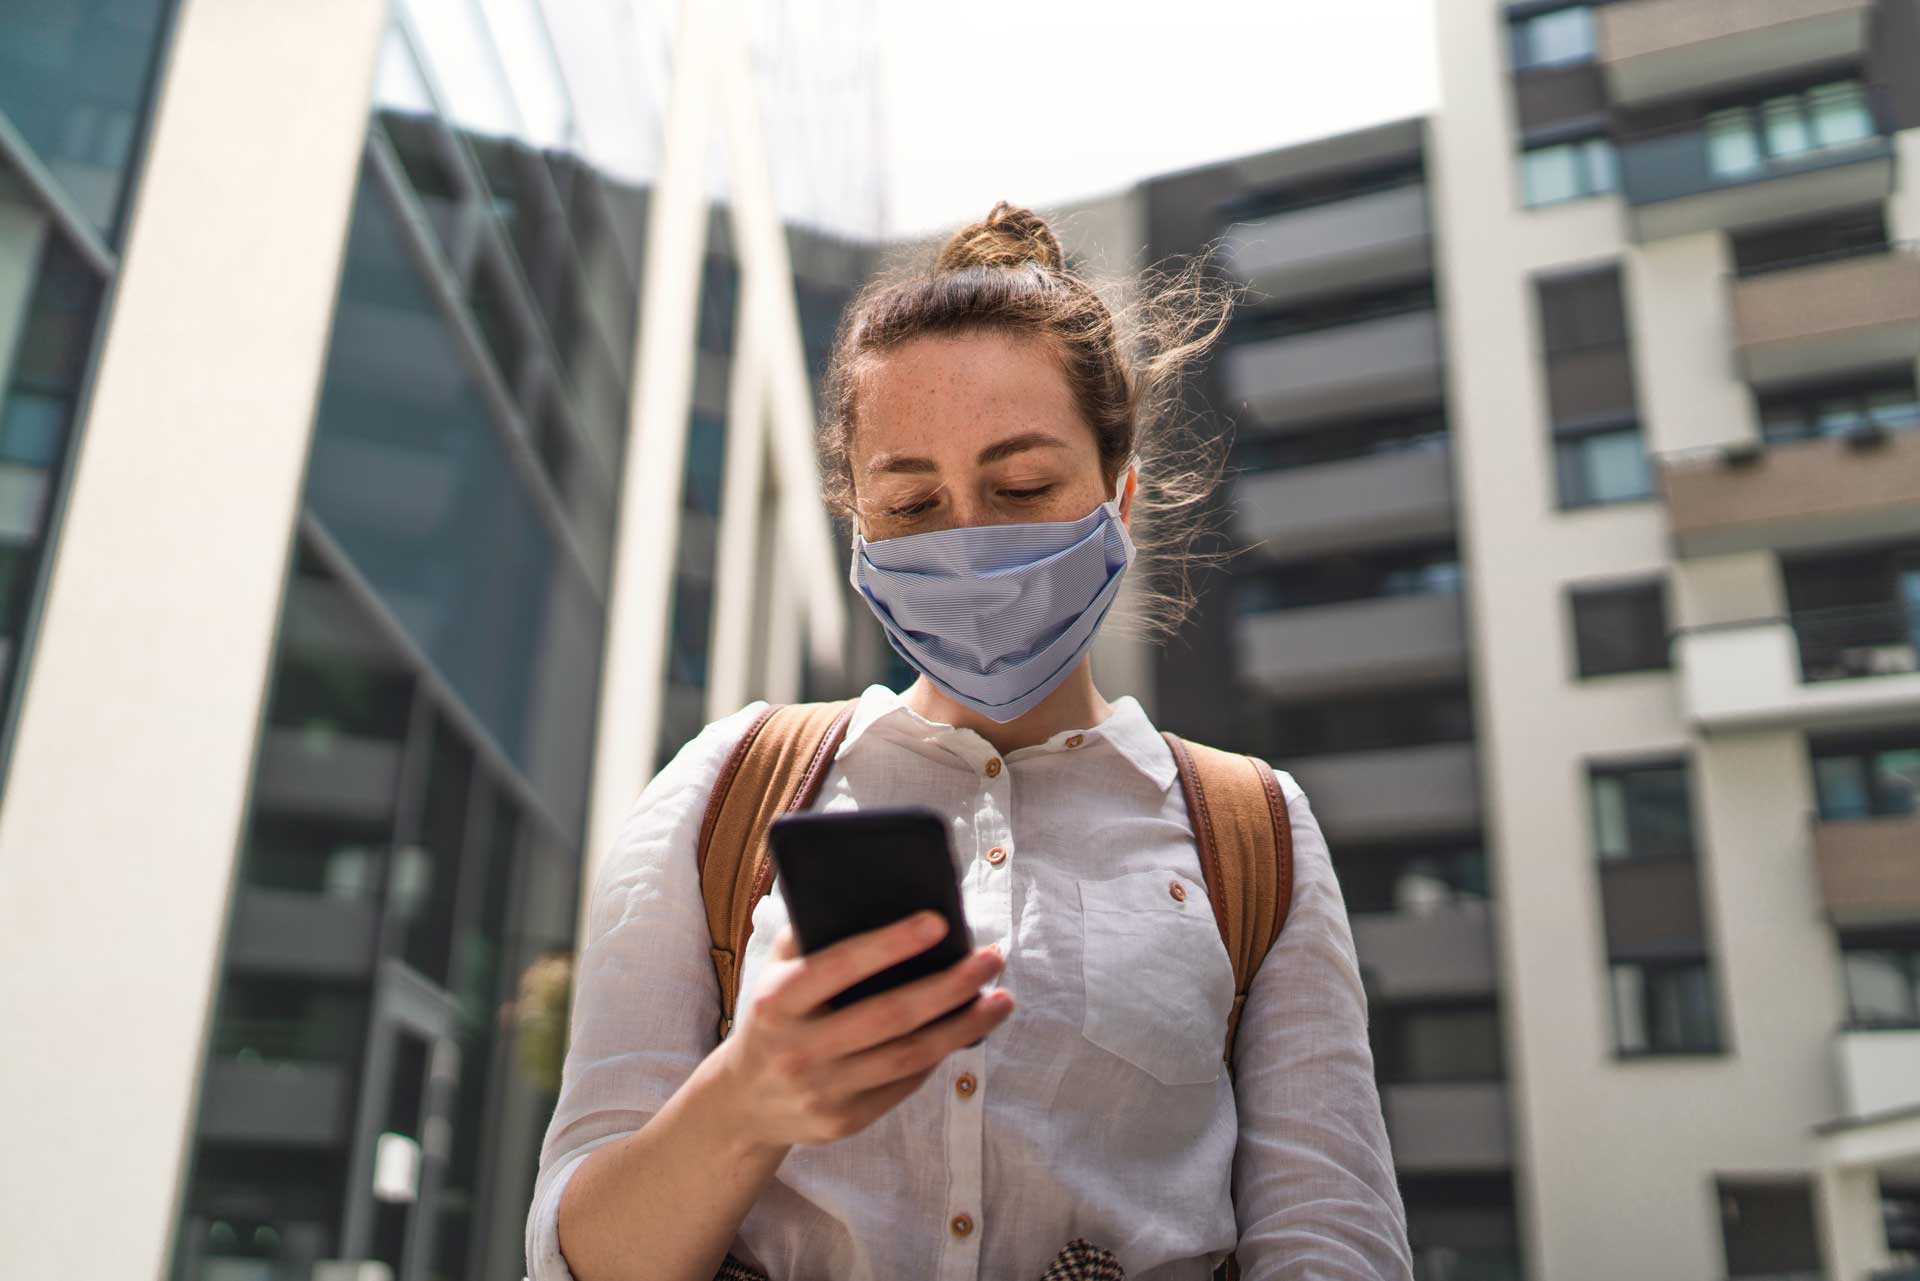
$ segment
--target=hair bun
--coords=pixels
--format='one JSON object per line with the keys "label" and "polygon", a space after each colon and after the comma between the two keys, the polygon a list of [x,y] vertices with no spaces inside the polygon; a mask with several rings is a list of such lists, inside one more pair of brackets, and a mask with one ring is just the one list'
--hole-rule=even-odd
{"label": "hair bun", "polygon": [[1065,257],[1058,239],[1044,219],[1031,210],[1000,199],[985,218],[955,232],[940,251],[933,268],[937,273],[979,266],[1016,267],[1032,262],[1055,271],[1064,269]]}

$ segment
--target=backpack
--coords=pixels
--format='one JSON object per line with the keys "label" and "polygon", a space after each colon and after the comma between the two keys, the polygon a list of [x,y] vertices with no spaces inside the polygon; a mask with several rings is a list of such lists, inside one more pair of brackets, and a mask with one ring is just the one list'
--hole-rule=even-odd
{"label": "backpack", "polygon": [[[811,807],[851,719],[856,700],[770,705],[754,719],[731,751],[709,797],[698,839],[698,864],[722,1006],[719,1034],[724,1039],[733,1025],[740,971],[756,904],[769,890],[774,872],[766,834],[775,817]],[[1230,1076],[1237,1023],[1255,973],[1285,923],[1292,897],[1292,840],[1287,807],[1276,776],[1264,760],[1191,743],[1163,730],[1174,757],[1192,823],[1207,892],[1234,974],[1235,988],[1222,1055]],[[1237,1279],[1237,1261],[1230,1255],[1215,1276]]]}

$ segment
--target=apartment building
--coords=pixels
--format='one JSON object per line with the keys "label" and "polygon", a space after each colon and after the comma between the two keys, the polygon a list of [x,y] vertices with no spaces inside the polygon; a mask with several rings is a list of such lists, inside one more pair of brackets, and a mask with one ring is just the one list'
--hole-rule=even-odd
{"label": "apartment building", "polygon": [[1252,292],[1191,406],[1234,425],[1229,527],[1243,552],[1185,636],[1155,653],[1156,711],[1170,728],[1266,755],[1301,779],[1330,838],[1370,995],[1375,1063],[1422,1277],[1893,1277],[1920,1258],[1920,545],[1920,140],[1920,7],[1907,0],[1623,0],[1605,5],[1450,0],[1437,6],[1442,99],[1435,115],[1156,178],[1099,204],[1094,227],[1152,260],[1217,243],[1223,271]]}
{"label": "apartment building", "polygon": [[[755,173],[744,47],[719,6],[690,6],[661,118],[595,114],[573,96],[586,74],[629,79],[640,49],[554,36],[534,6],[362,1],[306,6],[130,0],[122,4],[9,6],[0,16],[0,520],[4,565],[0,920],[6,923],[2,1272],[10,1276],[407,1279],[521,1276],[523,1217],[558,1079],[575,927],[594,864],[644,777],[721,703],[853,693],[880,642],[848,628],[847,590],[810,459],[811,400],[843,301],[867,273],[872,246],[782,223]],[[591,141],[658,131],[655,172],[604,160]],[[705,163],[713,131],[725,128],[734,164],[728,204],[710,204]]]}

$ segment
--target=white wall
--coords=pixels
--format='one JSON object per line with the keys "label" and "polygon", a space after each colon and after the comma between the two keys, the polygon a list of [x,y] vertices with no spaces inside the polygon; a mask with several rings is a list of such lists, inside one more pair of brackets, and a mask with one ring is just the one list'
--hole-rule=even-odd
{"label": "white wall", "polygon": [[263,5],[254,0],[192,0],[183,6],[74,480],[0,816],[0,1019],[9,1049],[0,1057],[0,1275],[157,1278],[166,1271],[270,652],[386,6],[378,0]]}

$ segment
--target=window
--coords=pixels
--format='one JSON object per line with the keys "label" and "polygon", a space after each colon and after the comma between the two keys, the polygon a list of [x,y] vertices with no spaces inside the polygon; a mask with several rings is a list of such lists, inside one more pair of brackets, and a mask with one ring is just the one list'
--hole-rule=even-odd
{"label": "window", "polygon": [[1611,264],[1603,269],[1540,279],[1537,284],[1543,348],[1549,356],[1601,347],[1627,345],[1628,327],[1618,268]]}
{"label": "window", "polygon": [[1664,582],[1657,581],[1635,585],[1572,590],[1570,596],[1579,676],[1587,677],[1626,672],[1664,669],[1670,667]]}
{"label": "window", "polygon": [[1565,65],[1590,61],[1595,53],[1594,26],[1590,9],[1582,4],[1535,15],[1514,21],[1511,26],[1513,68],[1519,70]]}
{"label": "window", "polygon": [[1455,545],[1447,543],[1389,551],[1331,556],[1242,579],[1235,594],[1235,611],[1240,616],[1395,596],[1457,593],[1460,589],[1462,572]]}
{"label": "window", "polygon": [[1706,161],[1710,173],[1727,179],[1752,175],[1773,161],[1788,161],[1830,149],[1852,145],[1876,136],[1876,128],[1863,86],[1858,81],[1846,80],[1815,86],[1806,90],[1773,96],[1755,104],[1743,104],[1711,112],[1705,119]]}
{"label": "window", "polygon": [[1829,437],[1842,437],[1861,430],[1903,430],[1920,425],[1920,394],[1911,369],[1894,372],[1887,378],[1807,390],[1793,390],[1760,398],[1758,408],[1763,438],[1770,444]]}
{"label": "window", "polygon": [[1376,1011],[1370,1024],[1377,1074],[1383,1082],[1413,1082],[1499,1080],[1505,1074],[1497,1010],[1484,1004],[1417,1008],[1384,1007]]}
{"label": "window", "polygon": [[1920,937],[1910,937],[1881,943],[1843,942],[1842,959],[1851,1028],[1920,1027]]}
{"label": "window", "polygon": [[1611,967],[1611,990],[1617,1053],[1628,1055],[1717,1052],[1719,1045],[1715,1001],[1705,960],[1667,962],[1615,962]]}
{"label": "window", "polygon": [[1827,821],[1908,816],[1920,812],[1920,731],[1911,731],[1875,742],[1816,743],[1811,753],[1820,817]]}
{"label": "window", "polygon": [[1594,847],[1602,860],[1691,857],[1694,847],[1686,765],[1682,763],[1655,765],[1594,767],[1590,774]]}
{"label": "window", "polygon": [[1474,845],[1420,845],[1353,850],[1350,846],[1335,857],[1338,878],[1349,912],[1356,914],[1399,912],[1415,914],[1469,902],[1484,902],[1491,896],[1484,850]]}
{"label": "window", "polygon": [[1764,1181],[1717,1179],[1726,1273],[1732,1281],[1753,1277],[1754,1281],[1781,1281],[1788,1277],[1815,1277],[1823,1275],[1811,1185],[1804,1177]]}
{"label": "window", "polygon": [[1278,707],[1268,711],[1267,756],[1277,760],[1351,752],[1383,750],[1472,740],[1473,728],[1471,701],[1465,689],[1444,689],[1440,691],[1366,695]]}
{"label": "window", "polygon": [[1652,495],[1652,478],[1638,424],[1597,429],[1561,437],[1555,443],[1555,467],[1561,506],[1570,508],[1644,499]]}
{"label": "window", "polygon": [[1613,191],[1618,186],[1613,145],[1606,137],[1595,137],[1531,148],[1523,152],[1521,159],[1522,199],[1527,208],[1539,207]]}
{"label": "window", "polygon": [[1237,439],[1234,446],[1235,468],[1252,472],[1275,471],[1383,454],[1445,450],[1450,442],[1445,414],[1437,411],[1422,413],[1404,413],[1380,419],[1341,422],[1304,430],[1293,430]]}

